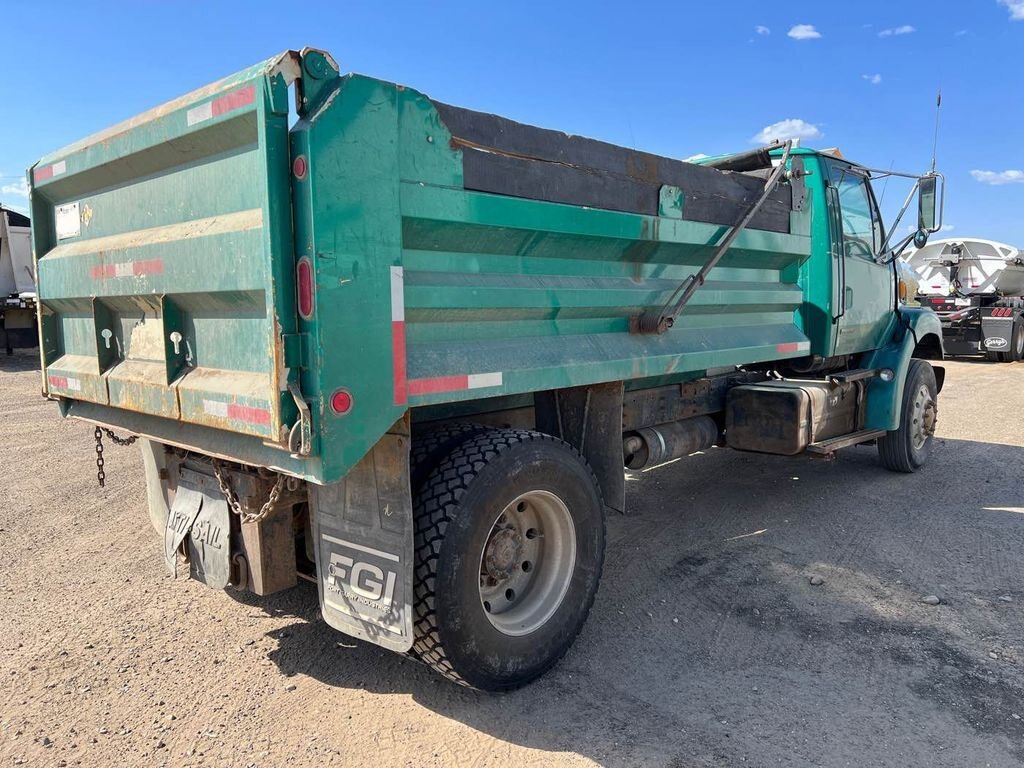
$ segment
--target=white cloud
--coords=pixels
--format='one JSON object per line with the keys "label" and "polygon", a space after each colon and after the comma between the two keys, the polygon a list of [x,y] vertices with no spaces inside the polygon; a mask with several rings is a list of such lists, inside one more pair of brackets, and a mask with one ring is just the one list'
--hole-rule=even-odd
{"label": "white cloud", "polygon": [[807,24],[799,24],[792,27],[787,34],[791,38],[798,40],[804,40],[821,38],[822,36],[813,25]]}
{"label": "white cloud", "polygon": [[882,80],[882,76],[877,73],[872,75],[866,74],[862,75],[862,78],[868,82],[873,85],[879,85]]}
{"label": "white cloud", "polygon": [[958,37],[966,35],[969,31],[967,29],[963,29],[954,33],[954,36]]}
{"label": "white cloud", "polygon": [[802,139],[816,139],[824,136],[817,126],[801,119],[789,118],[766,126],[751,139],[752,143],[767,144],[775,140]]}
{"label": "white cloud", "polygon": [[0,195],[6,196],[11,195],[27,199],[28,197],[28,189],[26,179],[22,177],[12,184],[7,184],[0,186]]}
{"label": "white cloud", "polygon": [[1011,20],[1018,21],[1024,20],[1024,0],[998,0],[998,4],[1005,6],[1009,12]]}
{"label": "white cloud", "polygon": [[[903,25],[901,26],[882,30],[878,34],[879,37],[897,36],[910,34],[915,32],[916,28],[910,25]],[[1024,0],[1020,1],[1024,4]]]}
{"label": "white cloud", "polygon": [[694,162],[710,157],[709,155],[702,153],[698,153],[683,159],[684,162]]}
{"label": "white cloud", "polygon": [[985,170],[971,170],[970,173],[975,180],[982,183],[996,186],[1014,183],[1024,183],[1024,170],[1005,170],[1000,172]]}
{"label": "white cloud", "polygon": [[771,31],[767,26],[762,25],[758,25],[754,27],[756,34],[761,35],[770,35]]}

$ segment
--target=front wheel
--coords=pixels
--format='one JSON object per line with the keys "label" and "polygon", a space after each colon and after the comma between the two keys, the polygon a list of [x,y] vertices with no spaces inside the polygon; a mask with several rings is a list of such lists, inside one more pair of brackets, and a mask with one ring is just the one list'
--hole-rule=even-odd
{"label": "front wheel", "polygon": [[603,505],[594,475],[580,454],[566,443],[535,431],[493,430],[469,438],[438,464],[418,493],[415,504],[416,528],[414,639],[412,654],[454,682],[489,691],[507,690],[524,685],[547,671],[564,655],[582,627],[595,596],[602,567],[605,534]]}
{"label": "front wheel", "polygon": [[889,470],[907,473],[913,473],[924,464],[929,454],[936,425],[937,413],[937,386],[934,370],[926,360],[911,359],[903,392],[899,429],[887,433],[877,441],[881,463]]}

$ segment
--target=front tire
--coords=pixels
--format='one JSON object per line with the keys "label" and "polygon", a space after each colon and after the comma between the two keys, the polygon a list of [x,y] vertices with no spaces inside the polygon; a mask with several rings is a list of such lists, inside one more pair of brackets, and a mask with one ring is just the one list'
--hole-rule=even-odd
{"label": "front tire", "polygon": [[908,368],[901,405],[900,425],[897,430],[891,431],[878,440],[878,450],[882,464],[891,471],[910,473],[917,471],[925,462],[929,455],[935,429],[937,412],[937,386],[934,370],[926,360],[912,359]]}
{"label": "front tire", "polygon": [[580,454],[571,446],[549,435],[525,430],[493,430],[471,437],[439,463],[415,498],[416,525],[415,590],[413,655],[454,682],[488,691],[508,690],[524,685],[545,673],[565,654],[585,622],[596,593],[602,567],[605,537],[603,504],[594,475]]}

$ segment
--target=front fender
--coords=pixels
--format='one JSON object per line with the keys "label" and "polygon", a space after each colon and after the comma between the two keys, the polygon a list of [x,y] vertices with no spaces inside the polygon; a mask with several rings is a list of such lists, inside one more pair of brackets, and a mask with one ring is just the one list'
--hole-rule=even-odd
{"label": "front fender", "polygon": [[918,347],[925,347],[939,350],[940,360],[942,352],[942,331],[940,319],[931,309],[904,307],[897,311],[899,320],[888,343],[876,350],[866,353],[860,366],[871,369],[891,369],[895,374],[891,381],[885,381],[880,378],[872,379],[867,387],[866,402],[865,429],[896,430],[899,425],[904,386],[911,358]]}

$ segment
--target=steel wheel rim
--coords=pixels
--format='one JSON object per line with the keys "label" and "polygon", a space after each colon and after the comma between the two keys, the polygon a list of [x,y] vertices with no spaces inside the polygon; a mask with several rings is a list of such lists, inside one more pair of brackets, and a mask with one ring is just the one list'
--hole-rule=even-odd
{"label": "steel wheel rim", "polygon": [[481,606],[491,625],[501,633],[512,636],[528,635],[543,626],[556,612],[569,588],[575,568],[576,554],[576,532],[569,509],[563,500],[549,491],[533,490],[519,495],[496,516],[480,553],[479,572],[479,590]]}
{"label": "steel wheel rim", "polygon": [[927,385],[921,383],[914,395],[911,416],[911,436],[914,449],[919,451],[934,433],[936,422],[936,404]]}
{"label": "steel wheel rim", "polygon": [[1018,360],[1024,357],[1024,328],[1019,328],[1016,337],[1016,356]]}

